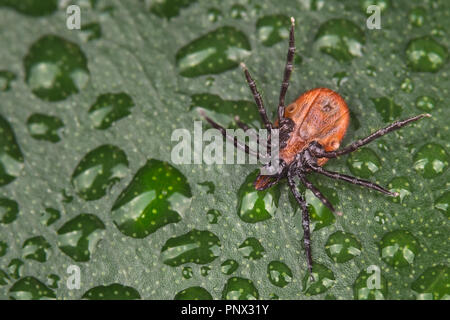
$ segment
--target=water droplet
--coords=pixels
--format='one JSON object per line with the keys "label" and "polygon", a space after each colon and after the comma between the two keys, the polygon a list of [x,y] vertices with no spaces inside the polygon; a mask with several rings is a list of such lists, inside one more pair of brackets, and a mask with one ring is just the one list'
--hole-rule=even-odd
{"label": "water droplet", "polygon": [[417,108],[426,112],[428,112],[432,111],[435,107],[436,103],[434,99],[432,97],[426,96],[420,96],[416,99],[415,104]]}
{"label": "water droplet", "polygon": [[258,174],[258,169],[247,176],[247,178],[238,190],[238,201],[237,212],[239,217],[244,221],[250,223],[254,223],[266,220],[271,218],[273,214],[275,214],[277,208],[280,195],[280,191],[278,185],[263,191],[258,191],[254,188],[253,184]]}
{"label": "water droplet", "polygon": [[361,57],[364,44],[365,44],[365,39],[364,32],[355,24],[352,21],[344,19],[332,19],[321,25],[315,38],[317,47],[323,52],[331,56],[338,61],[349,61],[356,57]]}
{"label": "water droplet", "polygon": [[3,224],[9,224],[15,221],[17,218],[19,212],[19,208],[18,203],[14,200],[6,198],[0,198],[0,223]]}
{"label": "water droplet", "polygon": [[420,27],[424,24],[425,18],[427,14],[425,8],[421,7],[415,7],[409,11],[409,16],[408,14],[410,24],[416,27]]}
{"label": "water droplet", "polygon": [[412,193],[412,189],[411,185],[409,181],[406,177],[395,177],[389,182],[388,186],[390,191],[393,192],[397,192],[399,193],[399,197],[392,197],[391,200],[396,203],[400,201],[400,204],[404,202],[406,197],[409,197]]}
{"label": "water droplet", "polygon": [[401,84],[401,90],[402,90],[407,93],[411,93],[414,89],[414,85],[411,79],[409,78],[405,78]]}
{"label": "water droplet", "polygon": [[235,19],[242,19],[246,17],[247,16],[246,9],[243,5],[238,4],[234,4],[231,8],[231,17]]}
{"label": "water droplet", "polygon": [[38,140],[45,140],[50,142],[55,143],[61,140],[58,131],[65,126],[62,121],[58,117],[41,114],[36,113],[30,116],[27,121],[27,127],[29,132],[32,137]]}
{"label": "water droplet", "polygon": [[86,154],[74,170],[71,181],[78,195],[86,201],[96,200],[102,198],[112,186],[127,174],[128,168],[128,162],[127,157],[123,150],[113,145],[102,145]]}
{"label": "water droplet", "polygon": [[[224,100],[217,95],[206,93],[201,94],[195,94],[191,96],[192,101],[190,106],[190,110],[201,108],[219,114],[228,116],[226,120],[222,120],[221,123],[225,125],[225,127],[229,127],[235,123],[234,117],[238,116],[241,121],[256,128],[260,127],[260,117],[255,104],[253,102],[242,100]],[[211,115],[212,119],[216,118],[212,113]],[[227,120],[229,122],[223,122]]]}
{"label": "water droplet", "polygon": [[47,278],[47,283],[49,287],[55,289],[59,287],[59,285],[60,277],[58,275],[54,274],[49,274]]}
{"label": "water droplet", "polygon": [[199,286],[194,286],[196,287],[190,287],[179,292],[175,295],[174,300],[213,300],[213,298],[209,292],[205,289]]}
{"label": "water droplet", "polygon": [[105,226],[103,222],[96,216],[92,214],[82,213],[67,222],[57,231],[58,237],[58,245],[61,250],[75,261],[82,262],[88,261],[93,253],[99,241],[103,238]]}
{"label": "water droplet", "polygon": [[344,83],[348,81],[348,73],[344,71],[343,72],[339,72],[335,73],[332,77],[332,79],[336,86],[341,87]]}
{"label": "water droplet", "polygon": [[318,263],[314,263],[312,270],[312,274],[315,281],[311,281],[308,271],[305,275],[303,279],[303,290],[307,296],[316,295],[324,292],[328,290],[334,286],[336,281],[335,278],[334,273],[324,265]]}
{"label": "water droplet", "polygon": [[267,272],[269,280],[273,285],[284,288],[286,286],[292,281],[292,277],[293,277],[291,269],[284,263],[279,261],[272,261],[268,264],[267,268]]}
{"label": "water droplet", "polygon": [[230,275],[236,271],[238,269],[239,265],[235,260],[229,259],[228,259],[221,264],[221,272],[226,275]]}
{"label": "water droplet", "polygon": [[9,291],[10,298],[16,300],[31,300],[52,299],[56,299],[55,293],[43,283],[34,277],[29,276],[22,278],[13,284]]}
{"label": "water droplet", "polygon": [[362,148],[353,153],[348,157],[347,161],[347,165],[352,173],[357,176],[366,179],[372,177],[377,171],[381,169],[381,161],[375,152],[369,148]]}
{"label": "water droplet", "polygon": [[450,285],[449,276],[449,267],[444,265],[436,265],[438,266],[431,267],[427,269],[413,282],[411,287],[417,294],[417,300],[448,300],[450,297],[450,293],[449,289]]}
{"label": "water droplet", "polygon": [[389,0],[360,0],[360,6],[364,13],[368,15],[373,14],[373,12],[368,13],[367,10],[368,7],[372,5],[374,5],[378,6],[381,12],[382,12],[391,6],[391,1]]}
{"label": "water droplet", "polygon": [[214,209],[212,209],[207,212],[208,222],[211,224],[217,224],[219,218],[222,214],[218,210]]}
{"label": "water droplet", "polygon": [[131,287],[122,285],[117,283],[115,283],[105,286],[98,286],[90,289],[82,295],[82,299],[95,300],[130,300],[141,299],[139,292],[135,289]]}
{"label": "water droplet", "polygon": [[151,159],[142,167],[137,172],[128,186],[122,192],[116,200],[112,208],[112,216],[115,223],[121,232],[128,236],[136,238],[143,238],[156,231],[169,223],[174,223],[179,222],[190,204],[192,196],[191,189],[186,178],[179,170],[165,162],[153,159]]}
{"label": "water droplet", "polygon": [[431,179],[440,175],[448,168],[448,155],[443,147],[437,144],[433,143],[428,143],[421,147],[418,151],[414,156],[414,167],[423,177]]}
{"label": "water droplet", "polygon": [[435,72],[439,71],[441,67],[445,64],[448,56],[447,48],[440,44],[431,37],[426,36],[411,40],[408,44],[406,50],[407,61],[408,65],[413,71],[424,72]]}
{"label": "water droplet", "polygon": [[37,40],[30,48],[24,60],[24,66],[26,73],[26,81],[34,94],[40,98],[47,101],[60,101],[65,99],[71,95],[79,92],[85,87],[90,78],[86,57],[78,45],[55,35],[46,35]]}
{"label": "water droplet", "polygon": [[22,170],[24,161],[22,153],[16,139],[14,132],[11,127],[8,121],[0,115],[0,187],[8,184],[17,178]]}
{"label": "water droplet", "polygon": [[152,5],[150,9],[151,12],[161,18],[170,19],[179,15],[181,9],[184,9],[197,2],[197,0],[161,0]]}
{"label": "water droplet", "polygon": [[99,39],[102,35],[101,25],[98,23],[94,22],[82,26],[80,32],[78,32],[78,34],[82,41],[87,42]]}
{"label": "water droplet", "polygon": [[122,92],[120,93],[111,93],[103,94],[99,96],[94,104],[90,107],[89,112],[89,116],[95,128],[102,130],[109,128],[113,123],[131,114],[130,109],[135,106],[134,102],[128,94]]}
{"label": "water droplet", "polygon": [[185,279],[189,279],[192,278],[193,274],[193,271],[191,267],[187,266],[182,269],[182,274]]}
{"label": "water droplet", "polygon": [[255,300],[259,299],[259,295],[258,291],[251,280],[239,277],[233,277],[229,279],[224,287],[222,294],[222,300]]}
{"label": "water droplet", "polygon": [[8,272],[11,277],[15,279],[19,279],[22,275],[22,270],[24,263],[22,260],[15,258],[13,259],[12,259],[8,265]]}
{"label": "water droplet", "polygon": [[377,111],[379,113],[382,118],[384,122],[388,123],[392,122],[401,115],[402,111],[402,107],[401,106],[396,104],[392,99],[385,97],[381,97],[379,98],[372,98],[370,99],[374,104]]}
{"label": "water droplet", "polygon": [[327,241],[325,247],[327,255],[336,262],[343,263],[348,261],[361,254],[362,247],[360,242],[354,234],[338,231],[329,236]]}
{"label": "water droplet", "polygon": [[223,16],[221,11],[219,9],[215,8],[209,8],[207,12],[208,16],[208,20],[211,22],[216,22],[222,19]]}
{"label": "water droplet", "polygon": [[0,70],[0,91],[2,91],[4,92],[9,90],[11,86],[11,82],[15,80],[16,79],[16,75],[13,73],[9,71],[5,70]]}
{"label": "water droplet", "polygon": [[4,271],[0,269],[0,286],[3,286],[8,284],[10,279],[9,275]]}
{"label": "water droplet", "polygon": [[444,28],[440,26],[438,26],[434,27],[431,31],[431,35],[439,38],[444,37],[446,33]]}
{"label": "water droplet", "polygon": [[[388,286],[387,281],[381,273],[378,279],[374,279],[374,272],[369,273],[365,270],[362,270],[359,274],[354,283],[353,286],[354,300],[382,300],[387,299],[388,290]],[[378,287],[376,281],[378,280]]]}
{"label": "water droplet", "polygon": [[8,7],[22,14],[37,17],[42,16],[46,16],[54,13],[58,8],[58,0],[45,0],[47,1],[37,0],[18,1],[12,0],[0,0],[0,7]]}
{"label": "water droplet", "polygon": [[0,257],[1,257],[5,256],[8,250],[8,244],[4,241],[0,241]]}
{"label": "water droplet", "polygon": [[448,218],[450,217],[450,192],[446,192],[437,199],[434,204],[434,207],[440,211]]}
{"label": "water droplet", "polygon": [[261,244],[257,239],[253,237],[249,237],[239,246],[239,250],[243,255],[246,258],[252,260],[257,260],[262,258],[264,254],[265,250],[263,246]]}
{"label": "water droplet", "polygon": [[176,62],[181,75],[187,77],[195,77],[207,74],[217,74],[237,67],[239,62],[250,54],[251,47],[246,35],[236,28],[228,26],[224,26],[198,38],[179,50],[176,55]]}
{"label": "water droplet", "polygon": [[46,239],[42,236],[38,236],[27,239],[22,246],[22,254],[25,259],[30,259],[35,260],[39,262],[46,262],[51,253],[51,246]]}
{"label": "water droplet", "polygon": [[373,66],[368,66],[366,70],[367,75],[372,76],[370,77],[375,77],[377,74],[377,69]]}
{"label": "water droplet", "polygon": [[221,244],[219,239],[216,235],[209,231],[202,231],[194,229],[186,233],[186,234],[168,239],[161,250],[161,256],[164,263],[171,266],[178,266],[187,263],[205,264],[214,261],[219,256]]}
{"label": "water droplet", "polygon": [[389,221],[389,219],[387,215],[383,212],[379,211],[375,213],[374,218],[374,219],[378,224],[383,225],[387,225]]}
{"label": "water droplet", "polygon": [[381,258],[388,264],[395,267],[403,267],[411,265],[419,251],[419,244],[417,240],[410,232],[403,230],[396,230],[385,234],[382,239],[378,244],[380,252]]}
{"label": "water droplet", "polygon": [[268,46],[272,46],[277,43],[289,37],[290,20],[288,16],[282,15],[270,15],[259,18],[256,24],[257,33],[259,41],[263,43],[263,45]]}
{"label": "water droplet", "polygon": [[215,190],[215,185],[210,181],[203,181],[205,182],[197,183],[197,184],[203,187],[206,187],[206,193],[209,194],[214,194]]}
{"label": "water droplet", "polygon": [[56,209],[52,208],[46,208],[44,212],[41,213],[41,215],[40,220],[43,225],[48,226],[49,226],[60,219],[60,211]]}
{"label": "water droplet", "polygon": [[210,273],[208,272],[212,269],[210,267],[206,266],[202,266],[201,269],[201,275],[205,277]]}

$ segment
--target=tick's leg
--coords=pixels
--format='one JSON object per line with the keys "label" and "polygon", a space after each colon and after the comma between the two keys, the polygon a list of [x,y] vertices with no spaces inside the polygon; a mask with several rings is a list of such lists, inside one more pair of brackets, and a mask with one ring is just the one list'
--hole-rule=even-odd
{"label": "tick's leg", "polygon": [[336,212],[333,206],[327,198],[308,180],[306,178],[304,175],[300,174],[301,175],[298,175],[303,184],[310,190],[311,190],[314,195],[329,209],[334,213],[340,216],[343,214],[340,212]]}
{"label": "tick's leg", "polygon": [[231,136],[226,133],[226,129],[208,117],[207,117],[203,111],[199,111],[199,112],[203,118],[204,117],[211,125],[211,126],[220,131],[223,136],[230,141],[232,141],[235,147],[242,150],[248,154],[257,157],[258,160],[260,157],[257,152],[254,151],[249,148],[245,143],[243,144],[238,141],[237,137],[235,137]]}
{"label": "tick's leg", "polygon": [[289,39],[289,46],[286,63],[285,67],[283,80],[280,91],[278,110],[278,118],[280,122],[284,117],[285,98],[286,94],[289,84],[289,80],[292,72],[294,59],[295,47],[294,31],[295,21],[293,17],[291,17],[291,25]]}
{"label": "tick's leg", "polygon": [[[242,122],[238,116],[235,116],[234,119],[239,128],[243,129],[245,131],[251,129],[246,123]],[[252,136],[255,137],[258,145],[259,146],[265,148],[270,152],[271,146],[269,145],[267,145],[267,143],[263,141],[260,141],[259,136],[258,134],[253,135],[252,133]]]}
{"label": "tick's leg", "polygon": [[272,124],[268,119],[262,98],[256,87],[256,85],[247,68],[245,64],[243,63],[240,64],[244,71],[246,79],[254,97],[255,102],[258,108],[258,110],[260,114],[266,129],[270,131],[272,128]]}
{"label": "tick's leg", "polygon": [[288,184],[292,193],[294,197],[300,206],[302,211],[302,224],[304,232],[304,243],[307,260],[307,264],[310,275],[311,282],[315,280],[312,274],[312,264],[313,264],[312,260],[310,240],[310,226],[309,215],[306,202],[302,195],[299,193],[295,183],[293,174],[289,169],[287,178],[288,180]]}
{"label": "tick's leg", "polygon": [[353,184],[358,185],[378,191],[391,196],[397,197],[399,194],[396,192],[391,192],[388,190],[372,182],[354,177],[343,174],[342,174],[335,172],[326,170],[319,166],[310,166],[310,167],[313,171],[324,175],[333,179],[335,179],[345,181]]}
{"label": "tick's leg", "polygon": [[319,158],[323,157],[328,158],[333,158],[350,153],[356,150],[362,146],[369,143],[374,140],[390,132],[397,130],[410,123],[416,121],[425,117],[431,117],[431,114],[423,114],[416,116],[403,120],[396,121],[384,128],[380,129],[377,131],[364,138],[354,142],[348,146],[340,150],[325,152],[327,151],[318,152],[314,152],[315,156]]}

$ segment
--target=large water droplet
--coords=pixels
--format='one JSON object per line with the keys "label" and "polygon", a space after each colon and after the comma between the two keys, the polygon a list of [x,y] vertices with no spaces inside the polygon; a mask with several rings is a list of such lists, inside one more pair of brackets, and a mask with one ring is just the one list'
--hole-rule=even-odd
{"label": "large water droplet", "polygon": [[416,99],[415,104],[417,108],[426,112],[428,112],[432,111],[435,107],[436,103],[434,99],[432,97],[428,96],[420,96]]}
{"label": "large water droplet", "polygon": [[18,144],[14,133],[8,121],[0,115],[0,187],[8,184],[18,177],[23,167],[23,163],[24,161],[22,153]]}
{"label": "large water droplet", "polygon": [[194,77],[209,74],[217,74],[237,67],[239,62],[249,55],[251,48],[250,44],[246,35],[234,27],[224,26],[198,38],[182,48],[176,53],[176,62],[182,76],[189,77]]}
{"label": "large water droplet", "polygon": [[425,20],[426,14],[427,16],[426,9],[422,7],[416,7],[412,9],[409,12],[408,16],[410,24],[416,27],[421,27],[423,24]]}
{"label": "large water droplet", "polygon": [[400,196],[396,197],[392,197],[391,199],[394,203],[398,202],[403,203],[407,197],[409,197],[412,193],[412,188],[411,184],[408,179],[409,178],[403,177],[394,177],[388,184],[389,190],[392,192],[398,192]]}
{"label": "large water droplet", "polygon": [[47,240],[42,236],[37,236],[27,239],[24,243],[22,249],[22,254],[25,259],[30,259],[35,260],[39,262],[46,262],[51,253],[51,246]]}
{"label": "large water droplet", "polygon": [[413,264],[415,258],[419,251],[419,244],[416,238],[409,232],[405,230],[398,230],[386,233],[381,240],[378,245],[379,247],[381,258],[388,264],[395,267],[403,267],[408,266]]}
{"label": "large water droplet", "polygon": [[219,218],[222,214],[218,210],[214,209],[212,209],[207,212],[208,222],[211,224],[217,224]]}
{"label": "large water droplet", "polygon": [[27,123],[27,127],[29,132],[32,137],[38,140],[44,140],[55,143],[61,140],[58,131],[65,126],[64,125],[61,119],[57,117],[43,114],[33,114],[28,118]]}
{"label": "large water droplet", "polygon": [[49,226],[58,220],[59,220],[61,215],[59,210],[52,208],[46,208],[44,212],[41,213],[41,215],[40,220],[43,225],[48,226]]}
{"label": "large water droplet", "polygon": [[255,300],[259,299],[259,295],[258,291],[251,280],[239,277],[231,277],[227,282],[223,290],[222,295],[222,300]]}
{"label": "large water droplet", "polygon": [[130,300],[141,299],[139,292],[135,289],[131,287],[122,285],[117,283],[115,283],[105,286],[98,286],[90,289],[82,295],[82,299],[95,300]]}
{"label": "large water droplet", "polygon": [[156,231],[160,228],[170,223],[175,223],[181,220],[181,218],[190,204],[192,195],[190,187],[185,176],[177,169],[165,162],[153,159],[151,159],[142,167],[137,172],[128,186],[122,192],[116,200],[112,208],[112,215],[114,222],[121,232],[128,236],[136,238],[143,238]]}
{"label": "large water droplet", "polygon": [[43,283],[34,277],[28,276],[16,281],[13,286],[9,289],[10,298],[16,300],[30,300],[53,299],[57,299],[54,291],[49,288]]}
{"label": "large water droplet", "polygon": [[366,270],[362,270],[356,279],[353,285],[354,300],[383,300],[387,298],[388,290],[388,286],[387,281],[382,274],[377,275],[378,279],[374,277],[374,270],[369,274]]}
{"label": "large water droplet", "polygon": [[347,164],[351,172],[355,175],[362,178],[369,178],[373,176],[381,167],[381,161],[377,155],[374,151],[368,148],[362,148],[355,152],[354,152],[348,157]]}
{"label": "large water droplet", "polygon": [[277,43],[289,37],[290,20],[289,17],[282,15],[272,15],[259,18],[256,24],[258,39],[266,46],[272,46]]}
{"label": "large water droplet", "polygon": [[131,114],[130,109],[135,105],[131,97],[127,94],[122,92],[123,93],[111,93],[103,94],[98,97],[96,101],[89,110],[89,116],[95,128],[103,130],[108,128],[115,122]]}
{"label": "large water droplet", "polygon": [[265,250],[263,246],[261,244],[257,239],[253,237],[249,237],[239,246],[239,250],[243,255],[246,258],[252,260],[257,260],[262,258],[264,254]]}
{"label": "large water droplet", "polygon": [[438,266],[431,267],[427,269],[413,282],[411,287],[417,294],[417,299],[422,300],[448,300],[450,297],[450,279],[449,275],[450,271],[449,267],[444,265],[436,265]]}
{"label": "large water droplet", "polygon": [[443,213],[448,219],[450,216],[450,192],[447,192],[443,194],[435,201],[434,206],[437,209]]}
{"label": "large water droplet", "polygon": [[58,236],[58,245],[61,250],[75,261],[82,262],[88,261],[93,253],[99,241],[103,238],[105,226],[103,222],[96,216],[92,214],[82,213],[64,224],[57,232]]}
{"label": "large water droplet", "polygon": [[30,48],[24,60],[24,65],[26,73],[26,81],[34,94],[43,100],[52,101],[60,101],[65,99],[71,95],[77,93],[85,87],[89,79],[89,71],[87,65],[87,59],[78,45],[55,35],[46,35],[37,40]]}
{"label": "large water droplet", "polygon": [[356,57],[362,56],[362,51],[365,41],[364,32],[355,24],[351,21],[346,19],[332,19],[321,25],[315,37],[317,47],[324,53],[328,54],[339,61],[349,61]]}
{"label": "large water droplet", "polygon": [[402,111],[402,107],[401,106],[396,104],[393,100],[386,97],[381,97],[379,98],[371,98],[372,102],[373,102],[378,113],[379,113],[382,118],[384,122],[388,123],[392,122],[401,115]]}
{"label": "large water droplet", "polygon": [[327,255],[336,262],[343,263],[348,261],[361,254],[362,247],[360,242],[354,234],[338,231],[329,236],[327,241],[325,247]]}
{"label": "large water droplet", "polygon": [[9,224],[15,221],[17,218],[19,212],[19,208],[18,203],[14,200],[6,198],[0,198],[0,223],[3,224]]}
{"label": "large water droplet", "polygon": [[219,256],[221,244],[219,239],[216,235],[209,231],[202,231],[194,229],[185,234],[168,239],[161,250],[161,256],[164,263],[171,266],[178,266],[187,263],[205,264],[214,261]]}
{"label": "large water droplet", "polygon": [[0,7],[8,7],[13,9],[20,13],[27,15],[36,17],[49,15],[55,12],[58,8],[58,0],[23,0],[19,1],[13,0],[0,0]]}
{"label": "large water droplet", "polygon": [[13,73],[9,71],[5,70],[0,70],[0,91],[7,91],[9,90],[11,86],[11,82],[16,79],[16,75]]}
{"label": "large water droplet", "polygon": [[205,289],[199,286],[195,286],[197,287],[190,287],[179,292],[175,295],[174,300],[213,300],[213,298],[209,292]]}
{"label": "large water droplet", "polygon": [[235,260],[229,259],[228,259],[221,264],[221,272],[226,275],[230,275],[238,269],[239,265]]}
{"label": "large water droplet", "polygon": [[449,157],[444,148],[440,145],[433,143],[428,143],[421,147],[418,151],[414,156],[414,168],[426,178],[433,178],[438,176],[445,172],[448,167],[448,161]]}
{"label": "large water droplet", "polygon": [[247,178],[238,190],[238,201],[237,212],[239,217],[244,221],[250,223],[254,223],[266,220],[271,218],[273,214],[275,214],[277,208],[280,195],[280,191],[278,185],[263,191],[258,191],[254,188],[253,183],[256,179],[259,170],[256,170],[247,176]]}
{"label": "large water droplet", "polygon": [[161,0],[154,3],[150,9],[151,12],[160,17],[169,19],[179,15],[180,10],[188,7],[194,3],[198,0]]}
{"label": "large water droplet", "polygon": [[272,261],[268,264],[267,268],[267,272],[269,280],[273,285],[280,287],[284,287],[288,285],[292,280],[293,275],[291,270],[285,263],[278,261]]}
{"label": "large water droplet", "polygon": [[312,274],[314,278],[314,281],[311,281],[308,271],[305,275],[303,279],[303,290],[307,296],[316,295],[322,293],[328,290],[334,286],[336,281],[335,277],[333,272],[325,266],[321,264],[315,263],[312,270]]}
{"label": "large water droplet", "polygon": [[409,67],[414,71],[423,72],[435,72],[439,71],[446,61],[448,56],[447,48],[440,44],[431,37],[425,36],[426,37],[417,38],[410,41],[407,46],[406,51],[407,62]]}
{"label": "large water droplet", "polygon": [[127,174],[128,170],[128,162],[127,157],[123,150],[113,145],[103,145],[87,153],[74,170],[71,181],[78,195],[87,201],[101,199],[111,187]]}

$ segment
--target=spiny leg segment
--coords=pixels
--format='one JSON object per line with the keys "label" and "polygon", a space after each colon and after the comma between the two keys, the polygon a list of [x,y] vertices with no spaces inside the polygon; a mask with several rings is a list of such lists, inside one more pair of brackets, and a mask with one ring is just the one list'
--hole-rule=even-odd
{"label": "spiny leg segment", "polygon": [[313,194],[331,211],[337,215],[341,216],[343,214],[340,212],[336,212],[333,206],[329,200],[308,180],[307,180],[305,176],[301,174],[298,175],[301,181],[305,186],[307,188],[312,191]]}

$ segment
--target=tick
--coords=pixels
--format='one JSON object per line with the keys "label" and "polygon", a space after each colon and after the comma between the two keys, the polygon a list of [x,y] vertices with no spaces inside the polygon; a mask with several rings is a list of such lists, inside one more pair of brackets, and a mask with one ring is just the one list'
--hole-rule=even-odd
{"label": "tick", "polygon": [[[349,110],[345,101],[339,94],[327,88],[317,88],[306,92],[285,108],[285,96],[289,85],[289,81],[292,70],[295,50],[294,31],[294,20],[292,17],[289,39],[289,48],[279,98],[277,113],[277,120],[273,123],[269,120],[260,94],[245,64],[241,63],[247,81],[254,98],[265,127],[270,132],[271,128],[279,129],[279,171],[274,175],[265,175],[259,174],[254,184],[255,190],[264,190],[275,185],[285,178],[294,197],[300,206],[302,213],[302,225],[304,233],[304,244],[310,278],[314,280],[312,273],[312,262],[310,231],[310,220],[306,202],[304,196],[298,191],[294,178],[298,177],[301,183],[308,189],[328,208],[335,214],[340,215],[329,201],[307,178],[308,173],[317,173],[328,177],[375,190],[387,195],[397,197],[398,193],[390,191],[381,186],[369,181],[327,170],[322,167],[329,159],[338,157],[352,152],[386,134],[424,117],[430,117],[430,114],[422,114],[403,120],[396,121],[364,138],[358,140],[343,148],[339,149],[342,140],[347,130],[350,121]],[[224,128],[208,117],[204,116],[211,125],[221,131],[224,137],[228,138]],[[234,137],[235,147],[241,146],[248,154],[251,150],[246,145],[239,145]],[[250,127],[236,119],[237,125],[246,131]]]}

